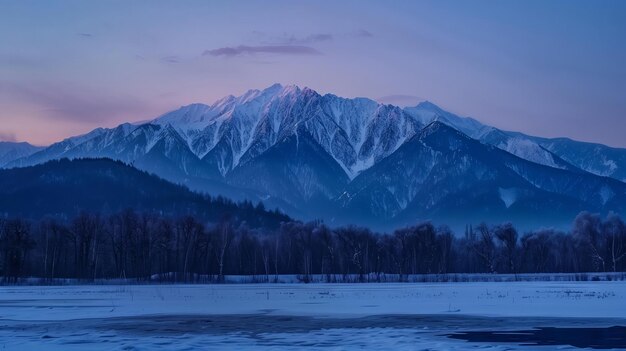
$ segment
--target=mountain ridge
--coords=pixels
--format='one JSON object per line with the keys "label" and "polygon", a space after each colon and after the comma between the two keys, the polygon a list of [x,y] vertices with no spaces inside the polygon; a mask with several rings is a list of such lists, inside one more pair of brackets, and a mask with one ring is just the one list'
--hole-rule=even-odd
{"label": "mountain ridge", "polygon": [[70,218],[82,212],[108,214],[131,209],[142,212],[171,216],[183,216],[192,215],[215,223],[227,216],[237,223],[245,222],[254,227],[266,227],[277,228],[281,221],[291,220],[287,215],[274,211],[268,211],[251,203],[236,203],[227,199],[195,193],[185,187],[171,183],[159,177],[137,169],[125,163],[104,158],[94,159],[85,158],[72,160],[66,159],[55,160],[34,166],[0,170],[0,213],[8,217],[23,217],[36,219],[47,216],[63,218]]}
{"label": "mountain ridge", "polygon": [[39,151],[45,148],[40,146],[33,145],[27,142],[20,142],[0,141],[0,167],[18,159],[29,156],[38,151]]}
{"label": "mountain ridge", "polygon": [[[321,217],[339,223],[348,218],[363,219],[365,212],[375,222],[423,218],[455,208],[454,201],[434,193],[459,188],[456,196],[469,205],[491,210],[503,219],[539,214],[541,205],[533,207],[532,199],[559,206],[602,211],[622,209],[623,180],[621,176],[626,168],[626,150],[615,149],[602,160],[603,148],[573,141],[540,138],[487,126],[474,119],[455,115],[426,100],[414,107],[402,108],[365,98],[345,99],[332,94],[321,95],[311,89],[275,84],[263,90],[251,90],[237,97],[230,95],[210,104],[189,104],[140,125],[122,124],[114,128],[99,128],[87,134],[66,139],[47,148],[9,163],[8,167],[22,166],[59,158],[106,157],[120,160],[196,190],[263,201],[307,218]],[[474,174],[479,171],[499,177],[527,178],[520,191],[511,190],[502,179],[489,183]],[[356,184],[361,184],[366,175],[375,173],[381,180],[369,183],[368,193],[354,194]],[[598,196],[587,191],[588,198],[582,198],[565,186],[557,186],[561,183],[594,188]],[[442,147],[444,140],[453,141],[465,148]],[[598,168],[597,163],[613,165],[610,172]],[[416,196],[431,199],[433,203],[415,201]],[[474,170],[463,168],[464,162],[476,166]],[[436,179],[447,179],[447,190]],[[430,192],[428,187],[415,182],[432,182]],[[355,205],[357,200],[367,198],[370,202]],[[406,173],[403,178],[393,174],[393,170]],[[418,153],[405,151],[410,144]],[[481,191],[479,184],[484,184],[490,191]],[[405,169],[397,163],[411,165],[412,169]],[[529,202],[522,210],[522,198]],[[426,173],[438,169],[439,175]],[[428,140],[427,133],[438,136]],[[395,184],[384,180],[395,179]]]}
{"label": "mountain ridge", "polygon": [[[506,221],[520,216],[510,210],[523,211],[528,215],[539,216],[545,213],[553,213],[555,208],[560,208],[559,215],[563,219],[562,225],[566,225],[570,218],[582,209],[601,211],[607,204],[616,210],[624,211],[626,200],[626,184],[610,178],[601,178],[582,171],[559,169],[530,162],[491,145],[484,144],[438,121],[434,121],[403,146],[396,153],[360,175],[350,184],[355,200],[351,198],[350,190],[342,195],[344,202],[356,201],[357,205],[344,204],[345,208],[355,206],[355,213],[374,216],[378,213],[392,213],[403,225],[420,220],[432,219],[442,223],[460,226],[481,215],[471,216],[472,211],[479,209],[491,211],[490,219],[497,221]],[[520,208],[519,204],[525,201],[540,207],[535,210]],[[391,211],[373,208],[381,198],[384,203],[380,206],[391,207]],[[462,203],[462,199],[473,192],[474,199],[470,197],[471,206]],[[482,196],[491,196],[489,203],[479,203]],[[547,199],[552,207],[543,207],[542,203]],[[602,198],[602,193],[607,194],[607,198]]]}

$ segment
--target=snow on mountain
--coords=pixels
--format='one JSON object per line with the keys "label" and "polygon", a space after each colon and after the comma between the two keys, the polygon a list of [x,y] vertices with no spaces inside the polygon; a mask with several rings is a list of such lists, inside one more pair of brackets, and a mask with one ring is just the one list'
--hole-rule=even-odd
{"label": "snow on mountain", "polygon": [[16,167],[21,167],[34,165],[62,157],[63,154],[84,142],[99,135],[107,129],[101,128],[97,128],[88,133],[68,138],[65,139],[24,157],[18,158],[2,166],[7,168]]}
{"label": "snow on mountain", "polygon": [[44,148],[43,147],[37,146],[32,145],[26,142],[6,142],[0,141],[0,167],[11,162],[11,161],[28,156]]}
{"label": "snow on mountain", "polygon": [[601,144],[581,142],[565,138],[550,138],[528,137],[541,145],[547,150],[558,155],[566,161],[584,170],[597,175],[611,177],[626,183],[626,149],[609,147]]}
{"label": "snow on mountain", "polygon": [[345,99],[329,94],[323,96],[310,89],[276,84],[264,90],[251,90],[239,97],[228,96],[211,105],[197,104],[186,106],[158,117],[153,123],[161,125],[171,125],[183,136],[190,148],[197,156],[214,164],[223,176],[240,164],[259,155],[283,138],[295,134],[298,127],[303,126],[313,137],[340,165],[350,178],[354,178],[357,174],[393,152],[406,140],[415,134],[422,124],[398,107],[380,104],[372,100],[363,98]]}
{"label": "snow on mountain", "polygon": [[[472,118],[460,117],[444,110],[428,101],[403,109],[364,98],[346,99],[331,94],[321,95],[311,89],[275,84],[263,90],[251,90],[240,96],[227,96],[211,104],[191,104],[165,114],[143,125],[124,124],[112,129],[99,128],[87,134],[66,139],[30,156],[3,163],[8,167],[30,165],[61,157],[105,156],[130,161],[146,153],[158,142],[159,134],[144,136],[146,145],[139,147],[130,132],[147,124],[163,127],[171,126],[193,154],[215,172],[224,177],[241,163],[245,163],[263,153],[282,139],[297,133],[297,127],[302,126],[336,161],[351,180],[392,153],[419,131],[421,127],[436,120],[454,127],[469,136],[530,161],[557,168],[571,168],[572,165],[595,174],[614,177],[620,180],[626,180],[626,151],[596,145],[558,139],[544,139],[501,130],[483,124]],[[134,144],[134,150],[129,150],[125,143]]]}
{"label": "snow on mountain", "polygon": [[518,133],[510,133],[504,132],[498,129],[492,128],[492,130],[482,136],[479,140],[486,144],[490,144],[526,160],[547,166],[564,169],[572,168],[573,166],[545,148],[541,145],[525,135]]}
{"label": "snow on mountain", "polygon": [[495,146],[519,157],[536,163],[552,167],[564,169],[575,167],[594,174],[612,177],[622,181],[626,181],[626,149],[613,149],[603,145],[584,143],[562,138],[540,138],[526,135],[522,133],[505,131],[485,125],[474,119],[467,117],[460,117],[444,110],[427,101],[413,107],[403,109],[424,124],[434,121],[439,121],[451,126],[467,135],[484,143]]}
{"label": "snow on mountain", "polygon": [[523,138],[510,138],[503,142],[496,145],[496,146],[502,149],[518,156],[524,159],[535,162],[558,168],[562,168],[555,160],[553,156],[549,152],[530,140]]}
{"label": "snow on mountain", "polygon": [[514,219],[527,225],[536,219],[539,225],[562,225],[569,222],[580,210],[604,211],[608,208],[620,211],[626,207],[626,184],[613,179],[600,177],[575,169],[560,169],[534,163],[515,156],[491,145],[484,144],[441,122],[435,120],[390,156],[357,176],[337,199],[349,220],[373,220],[377,218],[400,224],[412,223],[416,221],[430,219],[453,225],[470,224],[473,217],[492,222],[500,222]]}
{"label": "snow on mountain", "polygon": [[446,111],[429,101],[424,101],[414,107],[407,107],[403,110],[420,120],[425,125],[426,125],[434,121],[439,121],[448,125],[452,126],[467,135],[475,139],[479,139],[496,128],[487,126],[472,118],[468,117],[461,117]]}
{"label": "snow on mountain", "polygon": [[547,217],[554,216],[553,208],[567,221],[575,211],[583,209],[603,211],[622,209],[625,197],[622,183],[585,172],[626,180],[626,150],[562,139],[544,139],[500,130],[471,119],[452,114],[427,101],[405,109],[364,98],[345,99],[331,94],[321,95],[311,89],[276,84],[262,90],[251,90],[240,96],[227,96],[211,104],[187,105],[142,124],[122,124],[114,128],[98,128],[86,134],[70,138],[6,163],[4,167],[28,166],[59,158],[104,157],[120,160],[174,182],[184,184],[194,189],[234,197],[258,200],[310,218],[324,218],[334,223],[350,221],[361,223],[367,219],[373,225],[388,220],[409,222],[421,218],[442,218],[448,221],[475,218],[493,219]]}

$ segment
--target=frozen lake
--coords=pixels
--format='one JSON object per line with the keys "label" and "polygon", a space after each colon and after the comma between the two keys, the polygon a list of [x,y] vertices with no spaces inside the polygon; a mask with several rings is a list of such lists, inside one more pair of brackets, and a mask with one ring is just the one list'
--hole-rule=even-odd
{"label": "frozen lake", "polygon": [[491,283],[384,284],[168,285],[122,286],[0,287],[0,350],[115,350],[268,349],[386,349],[415,350],[444,349],[453,350],[480,349],[494,350],[575,349],[579,347],[608,348],[626,348],[626,282],[532,282]]}

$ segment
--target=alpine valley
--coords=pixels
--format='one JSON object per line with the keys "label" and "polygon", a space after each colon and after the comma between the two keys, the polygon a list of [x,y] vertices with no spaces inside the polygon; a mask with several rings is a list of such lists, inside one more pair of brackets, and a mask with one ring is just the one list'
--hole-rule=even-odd
{"label": "alpine valley", "polygon": [[622,212],[626,209],[626,150],[562,138],[550,139],[501,130],[448,112],[429,102],[406,108],[378,103],[366,98],[346,99],[331,94],[321,95],[308,88],[275,84],[263,90],[251,90],[240,96],[227,96],[210,105],[192,104],[167,113],[149,122],[138,124],[126,123],[110,129],[98,128],[86,134],[69,138],[42,149],[25,144],[0,144],[0,165],[4,168],[28,167],[63,158],[109,158],[120,161],[196,191],[242,200],[262,201],[266,207],[277,208],[295,218],[306,219],[320,218],[332,225],[352,223],[384,230],[411,223],[427,220],[457,228],[481,220],[493,223],[510,221],[522,228],[545,226],[566,227],[579,211]]}

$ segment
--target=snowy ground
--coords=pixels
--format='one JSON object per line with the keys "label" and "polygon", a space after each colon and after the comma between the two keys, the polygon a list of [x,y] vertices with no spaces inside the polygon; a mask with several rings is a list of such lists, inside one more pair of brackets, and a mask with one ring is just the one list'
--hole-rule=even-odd
{"label": "snowy ground", "polygon": [[[553,350],[555,346],[521,346],[517,343],[475,343],[449,338],[448,334],[471,331],[517,331],[543,327],[573,327],[578,328],[626,326],[626,282],[492,282],[488,283],[386,284],[168,285],[122,286],[0,287],[0,350],[111,350],[268,349],[382,349],[421,350],[434,349],[463,350],[476,348],[491,350],[538,349]],[[567,343],[556,348],[575,349]]]}

